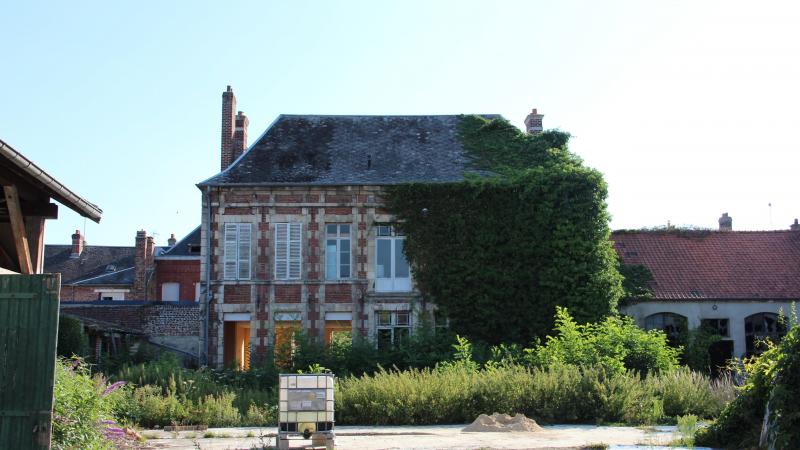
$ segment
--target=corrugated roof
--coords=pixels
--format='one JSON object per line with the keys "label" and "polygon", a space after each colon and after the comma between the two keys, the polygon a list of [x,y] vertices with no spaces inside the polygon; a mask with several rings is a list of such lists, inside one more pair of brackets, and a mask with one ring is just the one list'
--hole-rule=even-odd
{"label": "corrugated roof", "polygon": [[700,231],[629,232],[622,231],[611,234],[615,247],[624,264],[645,265],[653,274],[652,288],[656,299],[675,300],[688,299],[779,299],[800,300],[800,232],[792,231],[736,232]]}
{"label": "corrugated roof", "polygon": [[[435,182],[457,181],[462,179],[469,159],[458,137],[459,115],[404,116],[336,116],[314,115],[281,115],[249,149],[226,170],[198,185],[290,185],[294,184],[329,185],[384,185],[420,181]],[[483,115],[488,118],[501,117],[497,115]]]}

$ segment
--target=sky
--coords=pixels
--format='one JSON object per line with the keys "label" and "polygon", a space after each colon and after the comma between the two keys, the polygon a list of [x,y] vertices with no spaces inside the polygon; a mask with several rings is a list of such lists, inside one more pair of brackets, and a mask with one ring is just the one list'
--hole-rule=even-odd
{"label": "sky", "polygon": [[500,114],[520,127],[532,107],[544,114],[544,126],[572,133],[570,148],[606,177],[612,229],[684,225],[715,228],[722,212],[731,214],[735,230],[786,229],[800,214],[800,183],[797,178],[800,113],[800,8],[795,2],[675,1],[405,1],[111,2],[0,2],[0,138],[80,195],[104,209],[98,225],[61,206],[58,220],[47,221],[46,244],[70,243],[70,235],[80,228],[89,245],[133,245],[136,230],[145,229],[162,246],[172,232],[180,238],[199,225],[201,195],[195,184],[219,172],[221,93],[231,84],[241,109],[249,118],[251,144],[279,114]]}

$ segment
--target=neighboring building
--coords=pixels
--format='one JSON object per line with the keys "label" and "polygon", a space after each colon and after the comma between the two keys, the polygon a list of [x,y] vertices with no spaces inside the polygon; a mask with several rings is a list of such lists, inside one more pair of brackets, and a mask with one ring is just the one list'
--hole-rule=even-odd
{"label": "neighboring building", "polygon": [[201,231],[199,226],[180,241],[176,243],[173,234],[170,238],[168,248],[155,257],[155,279],[156,299],[160,301],[198,301],[200,296],[200,261],[201,257],[200,244]]}
{"label": "neighboring building", "polygon": [[[204,337],[208,342],[208,364],[217,366],[238,360],[241,367],[248,367],[251,347],[257,357],[263,357],[269,346],[285,343],[295,328],[327,341],[337,332],[374,338],[379,348],[391,345],[416,326],[423,315],[433,310],[416,288],[403,252],[404,238],[393,226],[395,218],[382,208],[382,197],[384,186],[419,181],[458,181],[468,169],[468,157],[457,136],[459,116],[353,116],[281,115],[251,147],[245,151],[247,119],[241,112],[234,117],[235,97],[229,86],[223,97],[221,173],[197,185],[203,192],[202,249],[201,276],[204,284],[202,305],[207,308]],[[534,111],[525,122],[531,133],[541,130],[541,116]]]}
{"label": "neighboring building", "polygon": [[622,308],[622,312],[635,318],[640,327],[662,329],[671,335],[705,325],[716,331],[725,338],[712,349],[712,360],[719,363],[730,357],[741,357],[759,352],[757,341],[766,337],[778,339],[785,333],[785,329],[778,319],[781,311],[788,316],[792,303],[800,299],[800,228],[796,223],[787,231],[732,231],[732,219],[726,214],[722,214],[719,231],[664,230],[660,231],[617,231],[611,236],[623,264],[646,266],[654,276],[650,285],[654,298],[634,302]]}

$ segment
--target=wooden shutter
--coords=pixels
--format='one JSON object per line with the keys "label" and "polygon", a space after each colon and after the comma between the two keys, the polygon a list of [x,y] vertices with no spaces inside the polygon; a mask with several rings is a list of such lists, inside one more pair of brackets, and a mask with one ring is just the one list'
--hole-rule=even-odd
{"label": "wooden shutter", "polygon": [[288,223],[276,223],[275,226],[275,279],[286,279],[288,276]]}
{"label": "wooden shutter", "polygon": [[288,252],[289,250],[288,278],[293,279],[299,279],[301,276],[301,260],[302,224],[298,223],[289,224],[289,239]]}
{"label": "wooden shutter", "polygon": [[237,275],[238,249],[237,243],[238,239],[238,224],[225,224],[224,229],[224,279],[236,279]]}
{"label": "wooden shutter", "polygon": [[251,224],[247,223],[238,224],[238,279],[250,279],[251,265]]}

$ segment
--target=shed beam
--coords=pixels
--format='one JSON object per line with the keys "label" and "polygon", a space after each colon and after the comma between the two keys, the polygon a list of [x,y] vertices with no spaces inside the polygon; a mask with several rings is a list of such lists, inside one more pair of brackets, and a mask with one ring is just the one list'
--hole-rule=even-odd
{"label": "shed beam", "polygon": [[25,274],[33,274],[33,270],[22,212],[20,205],[18,192],[15,185],[5,185],[3,187],[13,236],[13,240],[15,245],[20,268],[20,273]]}

